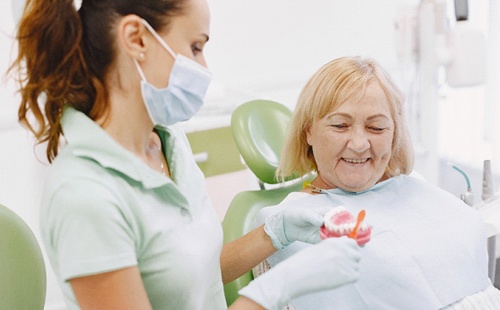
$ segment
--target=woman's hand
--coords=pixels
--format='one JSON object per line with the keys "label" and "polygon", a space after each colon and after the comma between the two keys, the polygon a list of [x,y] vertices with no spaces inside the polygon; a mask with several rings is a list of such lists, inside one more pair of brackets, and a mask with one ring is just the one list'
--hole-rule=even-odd
{"label": "woman's hand", "polygon": [[300,241],[313,244],[317,243],[322,240],[319,235],[319,229],[324,221],[323,217],[327,210],[315,211],[305,208],[288,208],[280,212],[270,216],[265,221],[264,230],[271,239],[275,248],[279,250],[282,249],[295,241]]}
{"label": "woman's hand", "polygon": [[358,280],[361,256],[360,249],[355,240],[346,237],[325,239],[320,243],[306,248],[278,264],[265,273],[254,280],[247,286],[239,291],[240,295],[245,296],[267,309],[279,309],[292,299],[303,295],[335,288],[354,282]]}

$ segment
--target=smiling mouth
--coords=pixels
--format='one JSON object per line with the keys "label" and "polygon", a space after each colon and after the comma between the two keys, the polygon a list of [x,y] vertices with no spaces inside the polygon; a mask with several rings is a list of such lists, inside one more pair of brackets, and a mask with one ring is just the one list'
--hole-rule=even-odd
{"label": "smiling mouth", "polygon": [[366,162],[370,159],[368,158],[358,159],[346,158],[342,158],[342,160],[347,162],[350,163],[357,164],[361,164]]}

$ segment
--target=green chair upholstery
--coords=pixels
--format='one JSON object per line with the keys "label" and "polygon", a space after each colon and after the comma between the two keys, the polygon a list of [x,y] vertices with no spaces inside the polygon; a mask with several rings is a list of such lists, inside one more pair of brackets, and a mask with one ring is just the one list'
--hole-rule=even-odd
{"label": "green chair upholstery", "polygon": [[257,177],[260,181],[266,184],[274,184],[279,183],[275,178],[274,173],[278,165],[282,148],[283,148],[286,131],[292,115],[292,112],[285,106],[277,102],[268,100],[253,100],[242,104],[233,111],[231,118],[231,126],[233,137],[242,157],[249,168]]}
{"label": "green chair upholstery", "polygon": [[32,231],[28,226],[16,213],[0,204],[0,310],[30,310],[43,309],[46,295],[46,271],[42,253],[36,238]]}
{"label": "green chair upholstery", "polygon": [[[249,168],[261,183],[261,190],[244,191],[237,194],[230,203],[222,224],[224,233],[224,244],[239,238],[251,230],[254,218],[260,209],[280,203],[290,192],[302,190],[302,179],[295,179],[293,175],[284,183],[279,183],[274,176],[281,154],[287,129],[292,113],[288,108],[277,102],[266,100],[254,100],[242,104],[236,108],[232,115],[231,122],[231,127],[234,139],[242,157]],[[253,275],[251,271],[224,286],[227,305],[231,305],[239,296],[238,291],[249,283],[253,279]],[[270,189],[266,189],[265,184],[271,184]]]}
{"label": "green chair upholstery", "polygon": [[[288,186],[272,189],[248,191],[244,191],[239,193],[233,198],[227,211],[222,224],[224,233],[224,244],[237,239],[247,233],[252,229],[252,223],[255,216],[259,210],[265,207],[275,205],[282,201],[290,192],[300,190],[302,186],[302,182],[297,182]],[[238,291],[249,283],[254,278],[252,272],[250,271],[240,277],[224,286],[226,301],[228,306],[232,304],[239,296]]]}

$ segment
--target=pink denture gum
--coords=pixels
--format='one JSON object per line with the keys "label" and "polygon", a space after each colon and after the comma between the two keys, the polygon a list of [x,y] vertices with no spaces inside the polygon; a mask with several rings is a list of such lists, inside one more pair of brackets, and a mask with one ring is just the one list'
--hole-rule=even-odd
{"label": "pink denture gum", "polygon": [[[354,228],[356,224],[356,217],[352,214],[343,206],[339,206],[332,209],[325,214],[324,219],[324,225],[320,229],[320,237],[323,239],[335,237],[347,236],[351,233]],[[355,239],[359,246],[363,246],[365,244],[370,240],[371,234],[371,227],[362,221],[356,234]]]}

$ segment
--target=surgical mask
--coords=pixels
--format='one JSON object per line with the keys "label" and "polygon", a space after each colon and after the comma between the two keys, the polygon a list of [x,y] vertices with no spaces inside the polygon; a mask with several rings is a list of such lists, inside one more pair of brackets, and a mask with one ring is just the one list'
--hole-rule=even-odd
{"label": "surgical mask", "polygon": [[146,21],[142,20],[143,23],[164,48],[176,59],[170,73],[168,85],[166,88],[159,89],[149,83],[136,59],[133,59],[141,77],[141,92],[149,115],[154,125],[164,127],[183,121],[190,119],[199,110],[203,104],[203,100],[211,80],[211,74],[209,70],[191,59],[179,54],[176,54]]}

